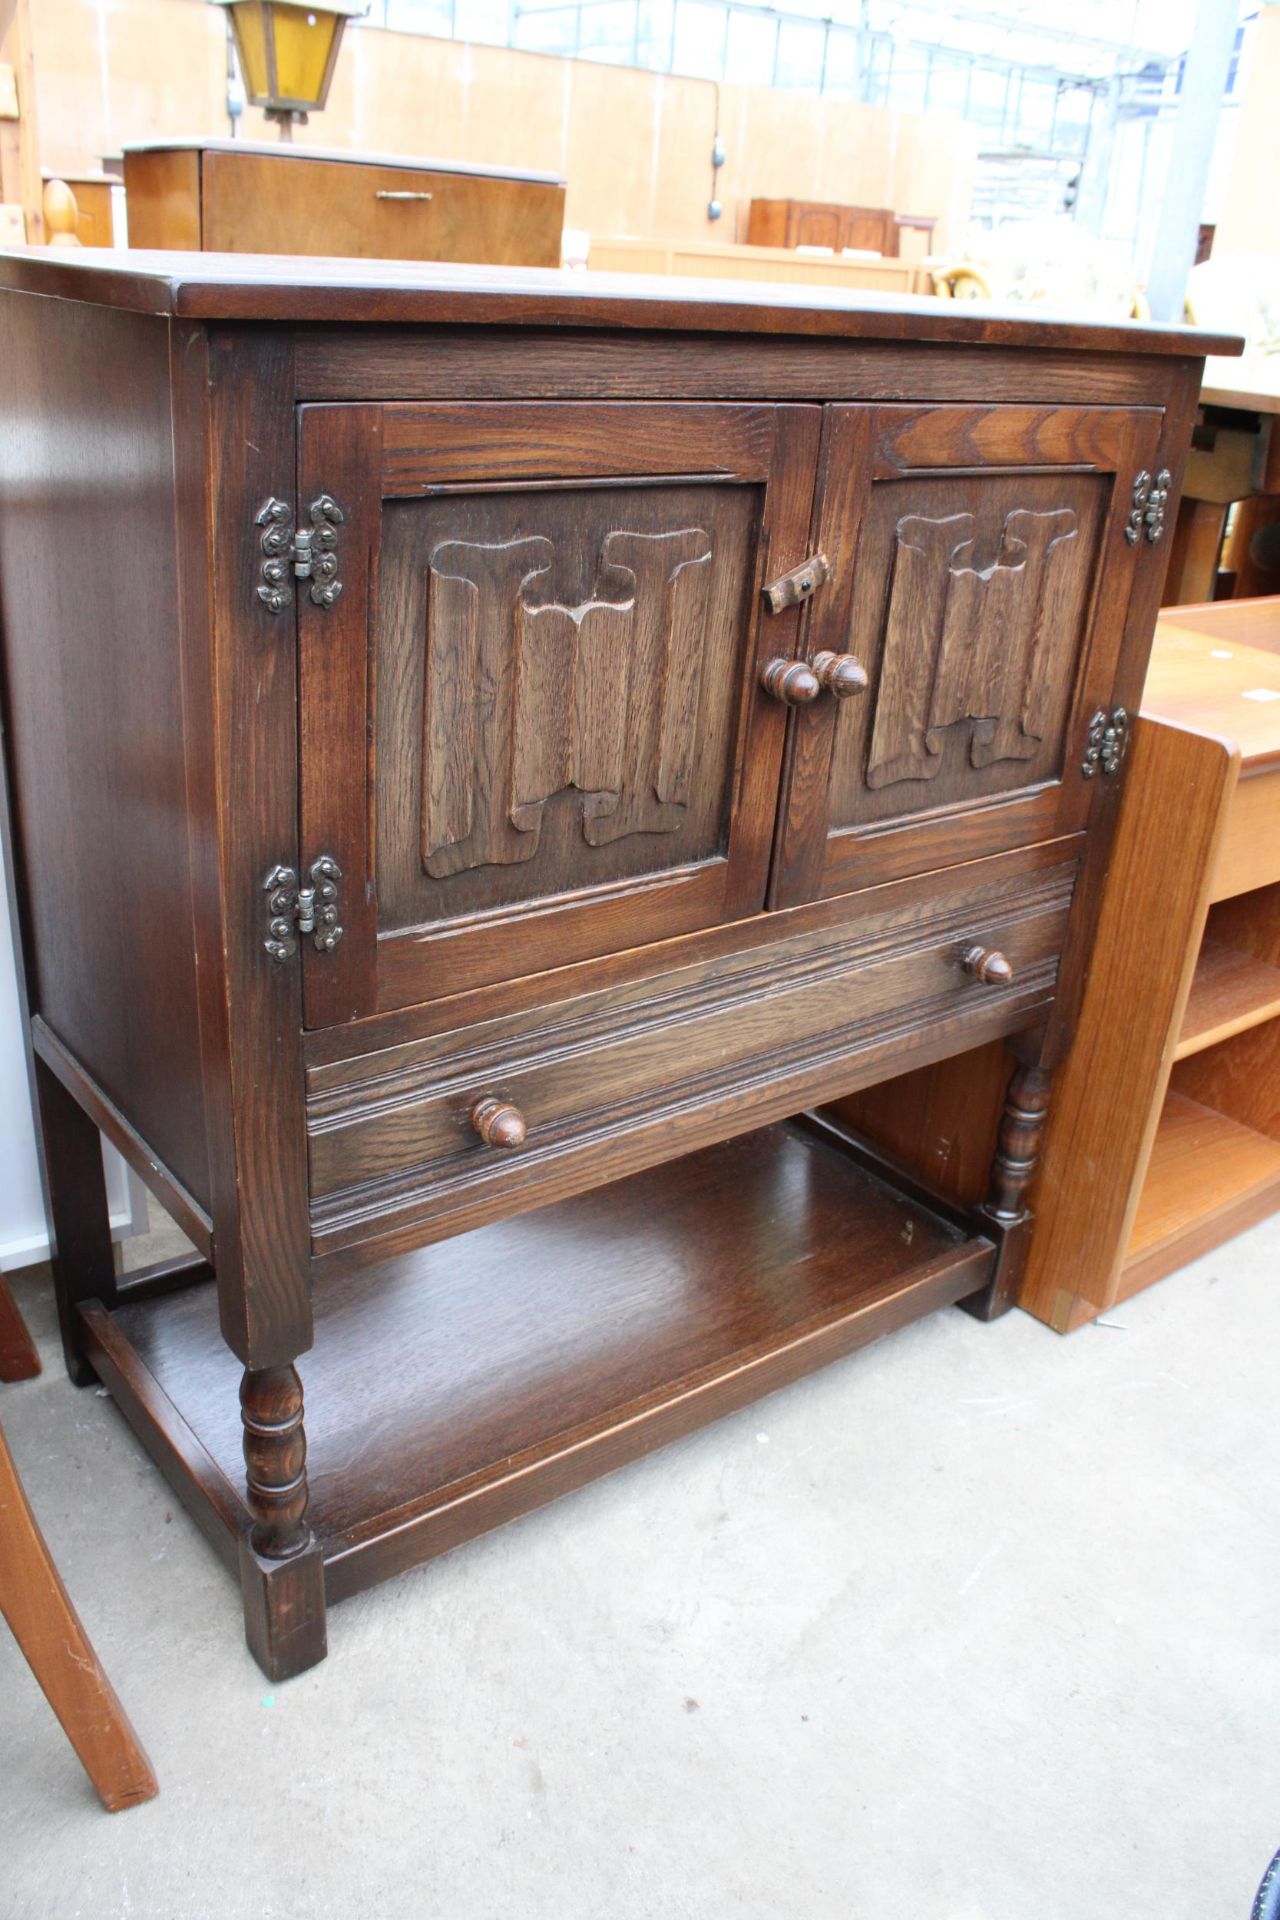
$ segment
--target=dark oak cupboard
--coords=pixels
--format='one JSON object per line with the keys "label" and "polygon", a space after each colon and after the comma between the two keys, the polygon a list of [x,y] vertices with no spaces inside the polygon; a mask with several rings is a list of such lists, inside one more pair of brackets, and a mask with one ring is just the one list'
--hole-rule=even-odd
{"label": "dark oak cupboard", "polygon": [[[240,1570],[250,1647],[275,1678],[323,1657],[325,1604],[520,1512],[943,1302],[1001,1311],[1026,1248],[1026,1189],[1055,1064],[1069,1044],[1128,732],[1157,608],[1170,518],[1209,338],[1166,329],[1062,325],[919,303],[896,311],[795,291],[294,260],[125,255],[99,266],[25,254],[0,259],[4,464],[0,487],[0,602],[13,856],[60,1312],[72,1376],[102,1379],[212,1541]],[[905,1070],[1001,1038],[1017,1057],[985,1202],[964,1212],[858,1138],[825,1104]],[[195,1242],[190,1263],[116,1280],[96,1146],[102,1129]]]}

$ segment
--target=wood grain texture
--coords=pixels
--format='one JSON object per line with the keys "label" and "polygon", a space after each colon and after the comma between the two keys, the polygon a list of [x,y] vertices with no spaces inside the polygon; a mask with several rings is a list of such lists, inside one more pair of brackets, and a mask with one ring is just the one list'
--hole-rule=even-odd
{"label": "wood grain texture", "polygon": [[169,392],[168,328],[157,320],[14,296],[6,302],[5,352],[0,363],[0,415],[12,454],[0,482],[0,623],[3,627],[13,829],[31,1005],[200,1205],[209,1204],[209,1174],[198,1028],[179,655],[176,645],[173,432]]}
{"label": "wood grain texture", "polygon": [[[346,158],[209,148],[201,156],[201,226],[204,247],[212,252],[342,256],[375,260],[451,261],[540,268],[559,267],[565,193],[562,181],[366,162]],[[179,226],[152,242],[166,248],[185,243]]]}
{"label": "wood grain texture", "polygon": [[[916,901],[829,931],[565,1004],[557,1016],[548,1007],[344,1066],[314,1080],[308,1103],[314,1244],[320,1253],[352,1248],[396,1228],[424,1240],[629,1171],[834,1093],[857,1077],[862,1058],[882,1045],[887,1022],[901,1038],[951,1024],[953,1046],[967,1027],[984,1038],[992,1015],[1008,1031],[1050,998],[1075,874],[1071,867],[1048,871],[1038,887],[971,876],[965,890],[926,917]],[[519,1107],[529,1134],[518,1156],[492,1155],[476,1143],[468,1116],[480,1096],[497,1096]],[[966,974],[962,959],[977,932],[1013,957],[1019,984],[996,995]]]}
{"label": "wood grain texture", "polygon": [[854,702],[817,704],[795,724],[774,904],[840,891],[951,858],[961,859],[1083,826],[1094,792],[1078,775],[1088,720],[1100,708],[1110,708],[1137,554],[1121,537],[1131,475],[1154,457],[1158,415],[1069,409],[1052,429],[1042,408],[827,408],[823,462],[812,544],[828,556],[832,578],[807,611],[806,651],[851,652],[870,677],[868,693]]}
{"label": "wood grain texture", "polygon": [[[1270,885],[1280,878],[1280,842],[1275,831],[1280,814],[1280,767],[1254,774],[1243,765],[1232,798],[1211,881],[1212,898],[1217,901]],[[1280,737],[1280,724],[1274,734]]]}
{"label": "wood grain texture", "polygon": [[1175,1051],[1177,1061],[1280,1015],[1280,966],[1254,958],[1250,953],[1206,934],[1200,949]]}
{"label": "wood grain texture", "polygon": [[[121,322],[149,338],[169,445],[155,518],[168,540],[175,800],[192,989],[180,1010],[202,1097],[216,1292],[160,1272],[114,1302],[93,1116],[112,1113],[158,1180],[168,1161],[50,1021],[47,1119],[74,1258],[61,1288],[74,1359],[95,1368],[241,1578],[250,1649],[275,1678],[323,1657],[326,1600],[449,1545],[945,1300],[1002,1306],[1027,1243],[1025,1191],[1050,1072],[1070,1037],[1096,903],[1117,786],[1075,770],[1091,707],[1134,703],[1164,556],[1123,539],[1137,465],[1179,470],[1204,338],[1184,336],[783,296],[549,276],[159,255],[106,268],[5,259],[0,278],[82,306],[87,333]],[[838,1132],[783,1128],[788,1113],[1001,1041],[1018,1061],[977,1225],[908,1178],[896,1194]],[[331,591],[272,612],[260,596],[264,501],[305,525],[322,495],[334,499]],[[322,952],[287,902],[267,912],[266,875],[283,864],[306,881],[322,856],[344,934]],[[809,662],[818,696],[804,713],[769,698],[760,675],[772,660]],[[762,592],[822,549],[835,564],[823,588],[773,612]],[[74,644],[93,657],[91,609],[76,601]],[[819,710],[832,717],[818,752],[802,729]],[[41,730],[41,682],[17,730]],[[309,1354],[318,1306],[332,1355]],[[40,577],[56,578],[47,529]]]}
{"label": "wood grain texture", "polygon": [[632,947],[536,973],[508,978],[336,1027],[304,1033],[303,1048],[308,1068],[342,1070],[342,1063],[382,1049],[392,1049],[501,1015],[531,1010],[610,986],[638,983],[664,972],[757,949],[810,932],[845,926],[852,916],[875,915],[912,901],[920,912],[929,912],[971,878],[1023,878],[1032,886],[1053,867],[1078,867],[1087,842],[1083,834],[1013,850],[962,870],[944,869],[865,890],[860,896],[814,901],[792,909],[762,912],[669,939],[658,936],[643,947]]}
{"label": "wood grain texture", "polygon": [[[816,409],[612,407],[393,409],[381,485],[423,493],[446,477],[464,491],[387,503],[376,535],[368,503],[355,511],[353,553],[380,542],[373,640],[374,728],[368,740],[357,685],[337,699],[333,629],[315,618],[317,674],[304,653],[304,731],[325,740],[323,791],[348,795],[327,808],[356,880],[349,896],[377,903],[376,961],[368,919],[344,940],[343,967],[363,976],[357,1011],[402,1006],[512,975],[513,942],[530,972],[749,915],[763,904],[786,718],[757,688],[754,666],[767,639],[758,591],[766,566],[802,558],[810,510]],[[356,842],[355,796],[367,782],[374,791],[373,874]],[[583,488],[582,479],[643,459],[655,467],[637,480]],[[796,647],[799,612],[768,619],[769,648]],[[316,410],[317,434],[336,434],[344,410]],[[527,473],[531,446],[543,479],[535,486]],[[625,447],[639,413],[639,455]],[[308,470],[319,477],[325,464],[317,446]]]}
{"label": "wood grain texture", "polygon": [[[235,1185],[216,1189],[212,1206],[223,1334],[244,1365],[259,1370],[289,1363],[311,1343],[311,1313],[306,1263],[304,1146],[301,1113],[301,1000],[298,968],[272,965],[264,953],[263,877],[282,858],[296,865],[298,781],[297,663],[292,622],[280,623],[256,597],[261,551],[250,530],[265,498],[291,492],[295,483],[291,347],[278,333],[216,335],[210,342],[209,376],[207,536],[213,553],[230,557],[212,572],[212,772],[217,823],[219,939],[225,981],[221,1031],[209,1037],[216,1063],[214,1085],[230,1084],[224,1118]],[[235,460],[220,457],[225,446],[237,449]]]}
{"label": "wood grain texture", "polygon": [[95,251],[71,262],[28,250],[0,255],[0,285],[150,312],[168,312],[190,318],[287,321],[617,326],[943,342],[1199,358],[1240,351],[1240,339],[1177,326],[1047,320],[1025,310],[977,311],[968,303],[901,296],[890,305],[820,289],[734,286],[732,297],[718,283],[510,268],[284,256],[122,251],[100,260]]}
{"label": "wood grain texture", "polygon": [[1096,937],[1094,967],[1069,1060],[1058,1077],[1033,1199],[1036,1222],[1019,1303],[1062,1332],[1113,1304],[1190,988],[1208,904],[1209,876],[1238,767],[1238,755],[1222,742],[1141,717],[1135,728],[1128,781]]}
{"label": "wood grain texture", "polygon": [[112,1813],[153,1798],[159,1790],[154,1771],[74,1609],[29,1504],[4,1435],[0,1429],[0,1607],[34,1675],[52,1706],[105,1809]]}
{"label": "wood grain texture", "polygon": [[314,401],[491,401],[501,398],[637,400],[732,401],[910,400],[926,393],[931,401],[1042,402],[1164,406],[1177,377],[1177,369],[1157,358],[1107,353],[945,343],[722,336],[715,338],[643,327],[615,333],[565,325],[552,334],[495,325],[482,329],[383,326],[365,333],[310,323],[296,332],[299,397]]}
{"label": "wood grain texture", "polygon": [[1262,1135],[1221,1112],[1171,1089],[1164,1099],[1115,1297],[1121,1300],[1208,1251],[1271,1213],[1280,1201],[1280,1140]]}
{"label": "wood grain texture", "polygon": [[[506,1225],[463,1236],[359,1281],[323,1283],[317,1293],[317,1345],[304,1366],[309,1409],[310,1515],[324,1552],[331,1601],[468,1538],[661,1444],[982,1283],[992,1249],[857,1172],[837,1146],[775,1127]],[[122,1308],[115,1324],[169,1401],[182,1406],[211,1457],[229,1467],[239,1456],[235,1366],[221,1345],[208,1303],[196,1289],[171,1301]]]}

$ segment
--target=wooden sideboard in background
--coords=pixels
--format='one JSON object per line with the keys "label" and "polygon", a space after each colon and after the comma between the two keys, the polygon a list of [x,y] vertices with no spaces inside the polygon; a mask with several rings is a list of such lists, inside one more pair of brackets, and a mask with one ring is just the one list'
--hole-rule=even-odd
{"label": "wooden sideboard in background", "polygon": [[153,249],[430,260],[496,265],[559,266],[566,182],[554,175],[367,154],[212,140],[125,147],[124,166],[130,246]]}
{"label": "wooden sideboard in background", "polygon": [[746,239],[753,246],[778,248],[829,247],[837,254],[847,249],[874,252],[891,259],[900,255],[902,230],[926,236],[919,245],[921,253],[928,252],[936,222],[931,216],[895,215],[894,210],[788,198],[753,198],[748,211]]}

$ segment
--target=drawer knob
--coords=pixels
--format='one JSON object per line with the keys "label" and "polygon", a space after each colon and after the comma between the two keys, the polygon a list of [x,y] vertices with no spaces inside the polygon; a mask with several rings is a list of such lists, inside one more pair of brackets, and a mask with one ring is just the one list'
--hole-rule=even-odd
{"label": "drawer knob", "polygon": [[520,1110],[513,1104],[490,1096],[482,1098],[473,1105],[470,1112],[470,1123],[485,1146],[508,1150],[518,1148],[525,1143],[527,1136],[527,1124]]}
{"label": "drawer knob", "polygon": [[1014,976],[1011,964],[1001,952],[975,945],[965,950],[961,960],[964,970],[981,983],[1005,987],[1012,984]]}
{"label": "drawer knob", "polygon": [[814,655],[812,668],[820,684],[839,701],[865,690],[868,684],[868,676],[860,661],[853,655],[823,651]]}
{"label": "drawer knob", "polygon": [[774,658],[762,670],[761,680],[765,691],[772,697],[787,706],[807,705],[816,699],[821,691],[821,683],[809,665],[802,661]]}

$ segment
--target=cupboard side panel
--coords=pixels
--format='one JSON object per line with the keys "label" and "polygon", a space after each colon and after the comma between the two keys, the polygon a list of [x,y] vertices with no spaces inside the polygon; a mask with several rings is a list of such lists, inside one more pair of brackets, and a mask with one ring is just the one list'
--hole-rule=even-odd
{"label": "cupboard side panel", "polygon": [[207,1207],[210,1187],[201,1069],[183,742],[168,321],[19,293],[4,295],[4,352],[0,356],[0,588],[17,874],[31,1004],[177,1180]]}

